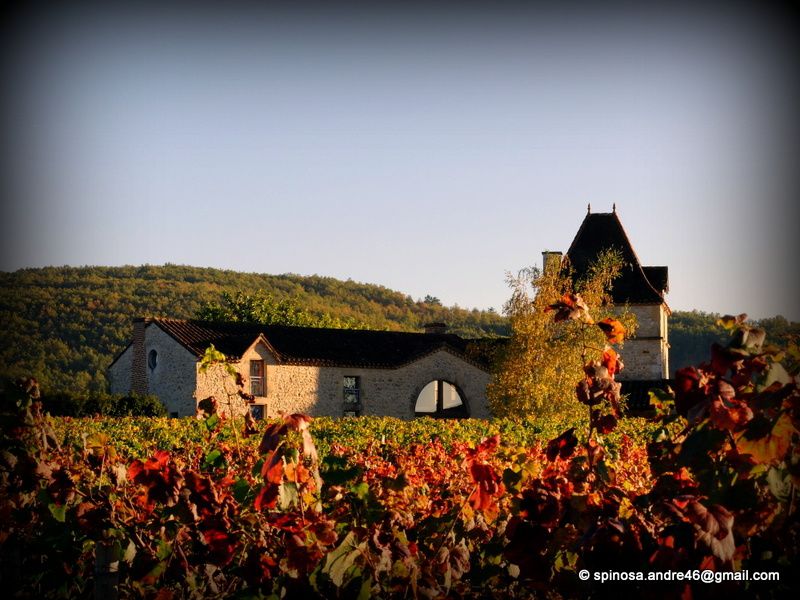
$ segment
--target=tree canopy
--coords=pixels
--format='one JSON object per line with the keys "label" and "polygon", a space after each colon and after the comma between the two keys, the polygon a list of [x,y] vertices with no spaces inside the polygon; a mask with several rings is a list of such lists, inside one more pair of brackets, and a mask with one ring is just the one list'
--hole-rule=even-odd
{"label": "tree canopy", "polygon": [[[618,255],[610,252],[601,255],[583,279],[573,283],[572,274],[562,269],[559,263],[550,263],[542,270],[530,268],[509,279],[512,295],[504,308],[511,325],[511,337],[497,363],[495,376],[487,391],[492,413],[497,416],[527,415],[582,414],[584,410],[576,398],[575,383],[588,360],[599,359],[608,349],[605,336],[600,328],[588,325],[614,315],[622,321],[630,334],[635,328],[635,319],[626,312],[615,314],[608,292],[611,283],[620,271],[621,261]],[[564,318],[550,314],[552,310],[564,311]],[[581,318],[573,318],[573,310],[581,313]]]}

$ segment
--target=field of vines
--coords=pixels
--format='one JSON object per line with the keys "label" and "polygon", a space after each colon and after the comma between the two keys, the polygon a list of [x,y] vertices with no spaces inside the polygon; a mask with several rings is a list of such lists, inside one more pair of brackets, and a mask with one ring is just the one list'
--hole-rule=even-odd
{"label": "field of vines", "polygon": [[[678,372],[674,392],[652,394],[653,419],[628,419],[619,412],[614,352],[586,368],[575,392],[587,408],[584,422],[543,424],[532,417],[516,420],[421,420],[406,422],[385,418],[315,419],[297,414],[262,423],[221,418],[213,401],[203,403],[199,419],[56,419],[43,414],[31,380],[4,398],[0,463],[0,581],[5,597],[44,598],[523,598],[576,598],[620,596],[655,598],[785,598],[800,587],[798,576],[800,455],[800,394],[797,383],[800,355],[795,345],[782,352],[766,344],[758,331],[733,318],[727,324],[734,332],[730,346],[714,346],[710,362]],[[778,580],[754,581],[758,573],[778,573]]]}

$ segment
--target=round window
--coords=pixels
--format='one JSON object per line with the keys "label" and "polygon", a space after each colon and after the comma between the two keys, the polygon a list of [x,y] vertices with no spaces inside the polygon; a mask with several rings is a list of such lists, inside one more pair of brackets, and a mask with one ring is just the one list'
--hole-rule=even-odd
{"label": "round window", "polygon": [[148,355],[148,365],[151,370],[155,369],[157,365],[158,359],[158,355],[156,349],[151,349]]}

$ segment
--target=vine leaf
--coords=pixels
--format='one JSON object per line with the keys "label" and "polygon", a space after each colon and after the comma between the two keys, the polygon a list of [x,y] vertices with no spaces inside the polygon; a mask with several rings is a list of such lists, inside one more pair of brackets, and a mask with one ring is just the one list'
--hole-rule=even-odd
{"label": "vine leaf", "polygon": [[754,427],[749,427],[739,434],[736,440],[736,445],[739,452],[743,454],[749,454],[759,463],[775,464],[781,461],[786,455],[791,445],[793,435],[798,433],[788,413],[783,413],[768,432],[764,436],[758,435],[758,423],[753,421]]}
{"label": "vine leaf", "polygon": [[609,343],[614,344],[620,343],[625,340],[626,331],[621,322],[612,318],[607,318],[598,322],[597,325],[604,333]]}

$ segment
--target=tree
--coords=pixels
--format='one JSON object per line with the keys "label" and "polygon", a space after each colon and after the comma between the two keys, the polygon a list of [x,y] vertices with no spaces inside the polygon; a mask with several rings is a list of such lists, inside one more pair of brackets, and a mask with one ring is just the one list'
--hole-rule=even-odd
{"label": "tree", "polygon": [[[576,374],[581,374],[587,362],[602,359],[609,349],[602,329],[591,325],[612,314],[621,321],[630,334],[635,327],[635,318],[629,312],[614,309],[608,291],[623,265],[618,253],[609,251],[601,254],[582,279],[574,282],[574,274],[557,264],[550,264],[542,271],[535,267],[523,270],[518,276],[507,278],[513,294],[503,309],[510,319],[512,333],[509,342],[496,362],[494,377],[487,390],[491,411],[495,416],[536,415],[547,416],[558,415],[579,417],[584,415],[585,409],[577,400],[575,386]],[[553,319],[552,310],[559,311]]]}
{"label": "tree", "polygon": [[267,325],[285,325],[307,327],[348,328],[362,328],[363,326],[352,319],[333,317],[328,314],[317,315],[306,310],[290,298],[276,300],[271,294],[261,291],[251,294],[239,291],[233,294],[227,291],[222,293],[222,303],[208,302],[197,312],[196,317],[201,320],[223,322],[257,323]]}

